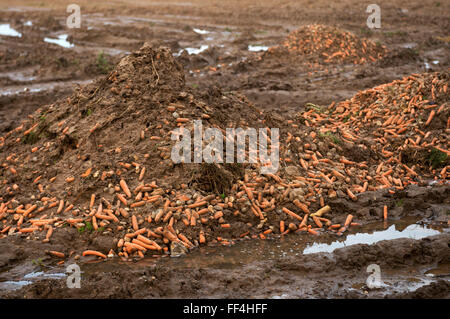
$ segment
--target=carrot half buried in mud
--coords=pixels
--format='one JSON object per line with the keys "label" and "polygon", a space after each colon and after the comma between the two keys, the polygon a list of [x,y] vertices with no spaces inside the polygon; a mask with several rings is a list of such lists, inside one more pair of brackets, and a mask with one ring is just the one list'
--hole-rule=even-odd
{"label": "carrot half buried in mud", "polygon": [[60,258],[65,258],[65,254],[57,251],[47,251],[47,253],[55,257]]}
{"label": "carrot half buried in mud", "polygon": [[296,198],[293,202],[297,207],[301,209],[304,213],[309,214],[310,212],[307,206],[307,205],[300,203],[301,202],[297,199]]}
{"label": "carrot half buried in mud", "polygon": [[291,211],[285,207],[283,207],[282,210],[284,212],[292,217],[293,217],[299,220],[300,221],[304,220],[303,219],[303,218]]}
{"label": "carrot half buried in mud", "polygon": [[107,257],[103,253],[93,250],[87,250],[82,253],[82,256],[86,256],[90,255],[100,257],[106,259]]}
{"label": "carrot half buried in mud", "polygon": [[383,219],[386,220],[387,220],[388,210],[387,206],[385,205],[383,208]]}
{"label": "carrot half buried in mud", "polygon": [[344,225],[345,229],[346,227],[347,229],[350,224],[353,218],[353,215],[349,214],[346,219]]}

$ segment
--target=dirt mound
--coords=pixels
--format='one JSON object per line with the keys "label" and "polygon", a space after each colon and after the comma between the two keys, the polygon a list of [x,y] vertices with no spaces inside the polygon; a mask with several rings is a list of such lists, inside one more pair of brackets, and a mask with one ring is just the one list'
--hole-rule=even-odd
{"label": "dirt mound", "polygon": [[[384,160],[393,151],[387,146],[381,149],[376,144],[379,132],[361,120],[368,105],[378,106],[377,99],[399,106],[398,101],[407,95],[415,97],[429,92],[437,103],[445,103],[437,108],[436,122],[428,125],[442,130],[442,124],[437,119],[448,110],[445,98],[447,74],[413,76],[410,85],[404,80],[405,92],[391,84],[358,94],[352,99],[327,110],[312,104],[306,106],[310,109],[292,120],[259,111],[243,97],[233,93],[225,93],[215,86],[203,91],[186,89],[183,70],[168,48],[155,49],[145,44],[141,49],[122,59],[109,75],[75,92],[72,96],[43,107],[16,128],[0,138],[0,219],[3,223],[0,237],[21,236],[34,240],[50,241],[54,229],[63,232],[66,226],[77,228],[78,232],[110,236],[115,249],[103,248],[88,244],[85,248],[98,249],[101,253],[88,251],[87,254],[104,254],[143,257],[145,252],[184,254],[186,250],[205,243],[220,243],[226,245],[241,237],[263,238],[276,234],[294,232],[317,235],[323,232],[340,235],[366,217],[356,208],[351,209],[355,217],[342,208],[344,199],[358,200],[368,190],[388,189],[391,193],[421,181],[414,169],[400,165],[396,159]],[[175,142],[171,134],[178,128],[193,133],[195,120],[201,120],[204,128],[217,128],[224,133],[227,128],[280,128],[279,173],[261,175],[261,163],[242,164],[173,163],[171,155]],[[429,111],[424,99],[410,104],[420,115],[423,109]],[[430,143],[441,152],[443,139],[438,138]],[[405,114],[406,128],[413,132],[417,125],[407,119]],[[444,169],[439,175],[445,179],[448,174]],[[388,124],[383,130],[393,130]],[[439,176],[434,170],[429,176]]]}
{"label": "dirt mound", "polygon": [[369,62],[374,62],[386,54],[386,48],[371,41],[360,38],[352,33],[331,26],[319,25],[307,25],[292,32],[280,46],[270,48],[267,53],[267,56],[276,55],[285,55],[305,61],[312,64],[361,64]]}
{"label": "dirt mound", "polygon": [[[160,219],[156,214],[164,211],[164,223],[170,219],[170,229],[175,221],[180,221],[183,205],[204,206],[201,195],[193,190],[186,190],[187,194],[182,194],[179,190],[202,183],[200,189],[223,192],[229,189],[235,178],[240,176],[240,169],[223,165],[213,179],[209,171],[195,165],[174,164],[170,158],[174,142],[171,138],[171,132],[178,127],[183,127],[192,131],[193,119],[203,119],[207,126],[223,129],[230,127],[264,127],[264,116],[243,98],[235,94],[224,95],[218,88],[212,88],[195,98],[184,86],[184,73],[182,68],[173,58],[171,51],[165,48],[155,50],[145,44],[140,50],[122,59],[109,75],[79,90],[68,98],[43,107],[17,128],[7,133],[0,141],[2,168],[1,219],[6,223],[2,231],[9,234],[34,232],[35,220],[29,220],[40,215],[44,222],[37,222],[39,226],[53,224],[60,228],[63,224],[75,225],[79,229],[85,229],[87,224],[96,229],[128,233],[128,226],[107,227],[112,222],[118,222],[117,216],[131,218],[131,208],[139,217],[134,226]],[[145,206],[151,203],[156,207],[165,207],[149,212]],[[197,212],[185,226],[195,223]],[[125,180],[135,193],[132,197],[128,190]],[[228,173],[227,182],[223,184],[224,172]],[[126,197],[120,194],[121,184]],[[5,226],[7,221],[16,226]],[[171,200],[163,198],[167,196],[174,196]],[[29,221],[32,227],[24,227]],[[208,197],[214,199],[218,194]]]}
{"label": "dirt mound", "polygon": [[[147,171],[146,177],[153,178],[165,176],[167,169],[174,168],[169,158],[173,143],[170,138],[171,130],[195,119],[206,119],[210,125],[223,128],[234,125],[235,113],[248,113],[244,122],[251,121],[253,126],[257,125],[260,113],[235,96],[226,97],[217,89],[205,93],[203,98],[197,100],[188,91],[184,91],[184,73],[182,68],[173,58],[169,49],[162,49],[157,51],[148,46],[143,46],[140,50],[124,58],[108,76],[80,90],[70,97],[43,108],[29,120],[6,135],[3,151],[11,154],[10,161],[33,148],[33,156],[24,157],[26,163],[30,166],[29,173],[38,170],[41,178],[51,180],[56,185],[66,184],[65,179],[77,178],[66,191],[58,191],[58,187],[52,187],[51,191],[59,195],[83,194],[86,189],[94,190],[108,185],[98,185],[96,179],[88,178],[89,174],[83,178],[77,179],[89,169],[92,174],[102,172],[101,182],[113,177],[118,166],[125,170],[130,170],[129,162],[137,170],[142,169],[142,161],[152,164],[152,169]],[[169,174],[178,180],[177,168]],[[16,179],[18,183],[24,175],[20,174]],[[178,171],[188,178],[188,172]],[[214,108],[209,107],[207,103],[213,104]],[[16,141],[11,139],[17,135]]]}

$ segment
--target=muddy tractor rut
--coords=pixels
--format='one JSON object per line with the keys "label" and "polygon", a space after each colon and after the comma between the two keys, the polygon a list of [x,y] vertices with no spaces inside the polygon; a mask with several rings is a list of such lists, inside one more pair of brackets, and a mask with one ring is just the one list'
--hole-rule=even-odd
{"label": "muddy tractor rut", "polygon": [[[65,1],[4,1],[0,1],[0,298],[450,298],[450,220],[450,88],[450,3],[433,1],[379,1],[382,9],[382,29],[368,29],[365,4],[348,0],[330,5],[328,1],[172,1],[154,3],[129,1],[78,1],[82,11],[81,29],[67,29]],[[258,165],[202,165],[174,164],[170,161],[171,131],[179,127],[190,129],[194,119],[202,119],[207,127],[223,129],[230,127],[281,128],[280,172],[261,177]],[[66,267],[76,263],[83,271],[80,289],[68,289]],[[368,285],[368,265],[378,265],[382,282],[376,287]]]}

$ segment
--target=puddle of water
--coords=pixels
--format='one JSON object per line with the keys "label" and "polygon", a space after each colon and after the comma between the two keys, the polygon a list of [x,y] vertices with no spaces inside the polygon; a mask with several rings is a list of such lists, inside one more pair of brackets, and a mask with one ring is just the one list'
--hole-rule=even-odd
{"label": "puddle of water", "polygon": [[[180,258],[171,258],[167,256],[150,256],[134,263],[126,262],[116,259],[83,264],[82,268],[84,273],[91,273],[116,271],[121,268],[134,268],[139,269],[151,265],[160,265],[164,267],[183,269],[197,268],[226,269],[244,268],[248,264],[255,262],[264,262],[268,260],[276,260],[284,257],[321,252],[331,252],[340,247],[358,244],[372,244],[382,240],[389,240],[399,238],[408,238],[419,239],[438,234],[449,229],[434,229],[416,224],[418,219],[413,217],[391,222],[387,225],[379,222],[352,228],[347,236],[338,237],[331,234],[325,234],[314,238],[302,233],[279,238],[263,240],[246,240],[238,241],[235,245],[228,247],[219,246],[213,247],[201,247]],[[401,278],[394,274],[383,277],[383,287],[397,291],[414,291],[421,287],[429,284],[435,279],[431,278],[420,279],[412,278],[413,272],[409,271]],[[37,280],[50,278],[59,279],[66,277],[65,273],[45,273],[41,271],[34,271],[30,269],[22,277],[16,275],[17,281],[12,280],[0,282],[0,290],[7,289],[11,290],[18,289]],[[449,274],[450,265],[446,264],[424,273],[428,278],[430,274]],[[284,292],[270,296],[274,299],[283,299],[291,297]]]}
{"label": "puddle of water", "polygon": [[0,35],[7,36],[18,37],[22,37],[22,34],[18,32],[14,29],[10,27],[10,24],[0,24]]}
{"label": "puddle of water", "polygon": [[31,67],[26,69],[11,71],[13,72],[6,72],[0,73],[0,78],[8,78],[13,81],[24,82],[32,81],[36,79],[36,77],[32,76],[33,72],[38,68],[36,67]]}
{"label": "puddle of water", "polygon": [[397,282],[394,286],[393,284],[392,288],[393,290],[398,293],[414,292],[415,291],[422,287],[426,286],[432,283],[434,280],[429,279],[425,278],[406,278],[408,279]]}
{"label": "puddle of water", "polygon": [[193,27],[193,31],[199,34],[208,34],[211,32],[209,31],[200,29],[194,28]]}
{"label": "puddle of water", "polygon": [[32,272],[27,274],[22,278],[25,279],[36,279],[43,278],[58,279],[63,278],[67,276],[65,273],[44,273],[43,271],[39,271],[37,272]]}
{"label": "puddle of water", "polygon": [[165,264],[171,267],[178,267],[182,268],[197,267],[231,269],[244,266],[249,263],[254,262],[279,259],[284,257],[323,252],[331,252],[338,248],[358,244],[372,244],[382,240],[387,240],[399,238],[410,238],[419,239],[439,234],[443,231],[442,229],[436,230],[413,223],[417,222],[417,218],[410,218],[393,222],[385,226],[381,223],[375,223],[359,227],[354,227],[350,234],[346,236],[339,237],[331,235],[325,235],[314,238],[305,234],[295,234],[281,238],[262,240],[247,240],[239,241],[234,245],[230,247],[201,247],[193,251],[186,256],[179,258],[155,258],[149,257],[135,263],[133,266],[140,267],[150,264],[160,263]]}
{"label": "puddle of water", "polygon": [[270,299],[288,299],[289,297],[290,296],[286,293],[282,293],[281,295],[275,295],[268,298]]}
{"label": "puddle of water", "polygon": [[45,37],[44,40],[45,42],[55,44],[65,48],[71,48],[75,45],[67,41],[68,35],[66,34],[61,34],[63,35],[59,35],[57,39]]}
{"label": "puddle of water", "polygon": [[399,46],[403,48],[411,49],[417,46],[417,43],[411,42],[413,43],[405,43],[401,45]]}
{"label": "puddle of water", "polygon": [[200,53],[204,51],[209,48],[209,45],[201,45],[201,47],[200,48],[196,48],[188,47],[180,50],[178,53],[174,54],[175,56],[179,56],[184,51],[182,50],[186,50],[189,55],[195,55]]}
{"label": "puddle of water", "polygon": [[92,82],[94,80],[82,80],[84,81],[79,81],[57,82],[37,83],[24,86],[23,85],[19,86],[10,86],[0,89],[0,96],[5,96],[19,94],[23,92],[34,93],[53,89],[59,87],[67,86],[71,86],[76,84],[80,85],[84,85]]}
{"label": "puddle of water", "polygon": [[21,281],[8,281],[0,282],[0,290],[8,290],[8,291],[20,289],[21,288],[32,283],[31,281],[19,280]]}
{"label": "puddle of water", "polygon": [[441,264],[436,267],[425,272],[425,275],[429,277],[445,277],[449,276],[450,278],[450,264],[446,263],[447,264]]}
{"label": "puddle of water", "polygon": [[22,280],[16,280],[18,281],[11,280],[0,282],[0,290],[15,290],[31,284],[35,281],[45,279],[61,279],[68,276],[64,273],[45,273],[41,271],[37,271],[39,272],[32,272],[27,274],[23,276]]}
{"label": "puddle of water", "polygon": [[344,242],[336,241],[330,244],[316,243],[310,246],[306,247],[303,253],[307,254],[323,252],[333,252],[335,249],[357,244],[374,244],[383,240],[389,240],[401,238],[421,239],[427,237],[439,234],[440,231],[424,227],[420,225],[415,224],[407,227],[401,231],[397,230],[395,225],[391,225],[388,229],[371,233],[359,233],[352,235],[348,235]]}
{"label": "puddle of water", "polygon": [[32,26],[33,25],[32,21],[28,20],[30,21],[26,21],[24,24],[24,26]]}
{"label": "puddle of water", "polygon": [[248,46],[248,50],[252,52],[267,51],[269,48],[269,46],[250,45]]}

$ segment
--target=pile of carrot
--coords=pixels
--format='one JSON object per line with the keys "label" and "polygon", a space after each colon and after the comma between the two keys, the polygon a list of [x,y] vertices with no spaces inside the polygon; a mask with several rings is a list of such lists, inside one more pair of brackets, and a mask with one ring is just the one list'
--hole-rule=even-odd
{"label": "pile of carrot", "polygon": [[361,38],[350,32],[326,25],[313,24],[304,26],[290,33],[285,40],[280,46],[270,48],[268,52],[278,52],[281,50],[286,50],[292,54],[301,55],[310,60],[311,63],[330,64],[360,64],[374,62],[382,57],[386,54],[386,47],[377,44],[372,41]]}
{"label": "pile of carrot", "polygon": [[[223,130],[232,124],[216,120],[215,115],[205,103],[197,102],[185,92],[180,92],[181,100],[158,108],[159,117],[148,119],[157,123],[150,131],[145,121],[136,121],[145,113],[137,107],[128,113],[133,124],[117,136],[117,141],[108,141],[108,133],[116,133],[101,110],[95,109],[88,119],[81,118],[78,109],[86,103],[101,103],[101,97],[86,98],[92,91],[76,94],[85,94],[76,111],[72,111],[75,95],[57,107],[51,106],[37,112],[15,129],[0,138],[0,238],[17,234],[25,238],[51,244],[61,227],[75,227],[82,233],[93,231],[109,234],[115,239],[115,249],[101,252],[89,247],[79,254],[104,258],[118,256],[125,259],[169,252],[174,245],[183,245],[188,250],[200,245],[215,243],[228,245],[237,239],[247,237],[264,239],[271,236],[283,236],[294,233],[316,236],[325,233],[340,235],[358,224],[358,214],[332,209],[333,200],[339,197],[354,201],[364,192],[385,189],[392,193],[429,178],[444,181],[449,177],[449,167],[431,168],[423,163],[407,164],[402,162],[401,154],[406,148],[421,149],[430,147],[448,155],[449,114],[448,87],[449,72],[415,75],[359,93],[349,100],[324,108],[314,107],[285,122],[280,139],[280,170],[275,174],[260,175],[261,164],[246,165],[244,176],[235,182],[225,195],[199,191],[187,185],[188,180],[180,175],[180,170],[169,166],[171,148],[174,144],[170,133],[177,128],[192,131],[194,119],[203,119],[204,128],[217,127]],[[233,124],[237,127],[257,125],[267,127],[265,115],[243,99],[239,100],[234,96],[224,98],[241,107],[255,111],[249,115],[253,122],[242,120]],[[29,135],[39,134],[41,116],[47,114],[53,134],[32,145],[22,142]],[[54,155],[74,131],[77,138],[61,157],[58,174],[47,168]],[[364,152],[374,152],[366,161],[352,159],[344,146],[358,146]],[[389,218],[388,207],[380,207],[380,220]],[[106,163],[88,162],[87,153],[93,158],[103,158]],[[120,99],[115,92],[104,89],[109,99]],[[52,251],[51,255],[60,258],[68,254]],[[152,173],[163,169],[166,175],[156,176]],[[115,87],[119,85],[112,76],[109,85]],[[177,185],[167,184],[177,176]],[[151,151],[140,151],[150,144]],[[39,156],[38,163],[32,159]]]}

